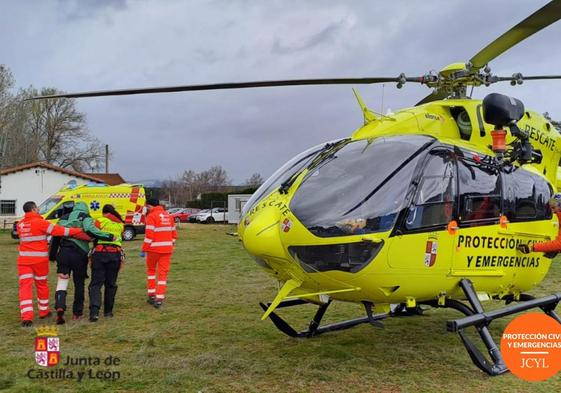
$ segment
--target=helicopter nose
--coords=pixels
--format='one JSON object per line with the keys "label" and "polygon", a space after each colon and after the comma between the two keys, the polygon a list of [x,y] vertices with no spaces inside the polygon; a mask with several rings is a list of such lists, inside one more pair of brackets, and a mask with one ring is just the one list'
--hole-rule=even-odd
{"label": "helicopter nose", "polygon": [[265,257],[286,258],[286,253],[283,247],[280,237],[280,227],[281,213],[276,207],[266,207],[255,213],[251,220],[250,224],[246,227],[242,236],[243,245],[250,254],[259,257]]}

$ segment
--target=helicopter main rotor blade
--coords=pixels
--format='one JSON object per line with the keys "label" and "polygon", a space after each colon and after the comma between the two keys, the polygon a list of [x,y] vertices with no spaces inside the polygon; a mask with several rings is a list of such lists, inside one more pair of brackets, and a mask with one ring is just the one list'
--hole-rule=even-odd
{"label": "helicopter main rotor blade", "polygon": [[433,101],[445,99],[448,95],[449,94],[443,91],[437,90],[438,91],[434,91],[430,94],[425,97],[420,101],[415,104],[415,106],[421,105]]}
{"label": "helicopter main rotor blade", "polygon": [[[548,75],[530,76],[526,76],[524,75],[520,77],[523,81],[530,80],[546,80],[561,79],[561,75]],[[497,77],[497,81],[510,81],[515,80],[517,79],[511,76],[512,77]]]}
{"label": "helicopter main rotor blade", "polygon": [[519,23],[492,42],[470,59],[473,68],[478,69],[483,67],[492,60],[510,48],[537,32],[555,22],[561,18],[561,0],[553,0],[537,11]]}
{"label": "helicopter main rotor blade", "polygon": [[[321,85],[356,84],[370,84],[390,82],[399,82],[400,77],[370,77],[368,78],[345,78],[311,79],[288,80],[268,81],[242,82],[192,85],[128,89],[99,91],[74,93],[65,93],[54,95],[39,96],[33,97],[33,99],[66,98],[94,97],[160,93],[213,90],[235,89],[284,86]],[[423,78],[415,77],[407,77],[405,81],[421,83]]]}

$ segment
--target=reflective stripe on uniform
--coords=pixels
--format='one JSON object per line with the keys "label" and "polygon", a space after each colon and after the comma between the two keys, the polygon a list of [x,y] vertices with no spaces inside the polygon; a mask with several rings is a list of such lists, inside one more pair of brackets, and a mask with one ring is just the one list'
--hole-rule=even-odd
{"label": "reflective stripe on uniform", "polygon": [[164,299],[165,297],[165,295],[163,295],[159,294],[155,296],[157,299]]}
{"label": "reflective stripe on uniform", "polygon": [[70,232],[70,228],[65,228],[64,231],[64,235],[65,237],[69,236]]}
{"label": "reflective stripe on uniform", "polygon": [[32,300],[24,300],[20,302],[20,306],[26,305],[28,304],[32,304]]}
{"label": "reflective stripe on uniform", "polygon": [[34,279],[39,281],[44,280],[46,280],[48,276],[44,275],[46,276],[34,276]]}
{"label": "reflective stripe on uniform", "polygon": [[47,299],[38,299],[40,298],[37,299],[40,304],[48,304],[49,300]]}
{"label": "reflective stripe on uniform", "polygon": [[33,312],[33,307],[26,307],[20,310],[21,314],[25,313],[26,312]]}
{"label": "reflective stripe on uniform", "polygon": [[25,280],[23,279],[33,278],[34,276],[34,275],[30,273],[31,274],[24,274],[19,276],[19,280]]}
{"label": "reflective stripe on uniform", "polygon": [[31,242],[38,241],[47,240],[48,237],[46,235],[42,235],[40,236],[36,236],[24,237],[20,238],[20,242]]}
{"label": "reflective stripe on uniform", "polygon": [[39,305],[38,308],[41,311],[48,310],[49,308],[49,306],[47,305],[45,306]]}
{"label": "reflective stripe on uniform", "polygon": [[154,230],[155,226],[153,225],[146,225],[145,228],[145,230]]}
{"label": "reflective stripe on uniform", "polygon": [[19,254],[19,256],[38,257],[48,257],[49,255],[48,250],[47,252],[31,251],[20,251]]}
{"label": "reflective stripe on uniform", "polygon": [[54,229],[54,225],[50,224],[49,227],[48,227],[46,232],[49,234],[51,234]]}
{"label": "reflective stripe on uniform", "polygon": [[173,242],[171,241],[165,241],[163,242],[153,242],[151,245],[151,247],[157,247],[172,246],[173,244]]}
{"label": "reflective stripe on uniform", "polygon": [[157,291],[154,289],[148,289],[147,292],[150,293],[154,293]]}
{"label": "reflective stripe on uniform", "polygon": [[157,284],[160,285],[166,285],[167,283],[167,281],[157,281]]}
{"label": "reflective stripe on uniform", "polygon": [[153,240],[151,239],[145,238],[144,241],[146,243],[152,243]]}
{"label": "reflective stripe on uniform", "polygon": [[150,275],[146,277],[149,279],[156,279],[156,276],[154,275]]}
{"label": "reflective stripe on uniform", "polygon": [[153,230],[155,232],[169,232],[175,230],[175,228],[170,226],[166,227],[158,227]]}

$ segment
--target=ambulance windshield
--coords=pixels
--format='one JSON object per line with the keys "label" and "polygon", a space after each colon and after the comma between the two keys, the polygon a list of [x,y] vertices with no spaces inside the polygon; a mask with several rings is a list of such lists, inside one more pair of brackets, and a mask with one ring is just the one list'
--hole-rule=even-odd
{"label": "ambulance windshield", "polygon": [[44,215],[50,211],[61,201],[62,197],[58,196],[56,196],[50,198],[46,200],[39,206],[38,210],[39,214]]}
{"label": "ambulance windshield", "polygon": [[397,215],[402,208],[415,168],[423,153],[435,140],[425,136],[410,135],[411,136],[381,137],[370,141],[360,140],[346,144],[336,151],[324,157],[305,177],[290,204],[290,208],[296,217],[314,234],[321,237],[340,236],[387,231],[393,228]]}

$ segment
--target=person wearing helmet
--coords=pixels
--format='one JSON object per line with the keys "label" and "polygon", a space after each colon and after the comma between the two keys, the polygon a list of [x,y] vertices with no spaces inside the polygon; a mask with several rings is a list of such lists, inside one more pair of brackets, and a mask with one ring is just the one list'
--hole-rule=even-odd
{"label": "person wearing helmet", "polygon": [[[519,251],[525,254],[533,251],[535,252],[554,253],[561,252],[561,230],[557,236],[554,240],[544,242],[540,242],[533,244],[521,244],[517,247]],[[557,193],[549,200],[549,204],[553,213],[557,215],[560,223],[561,221],[561,193]]]}
{"label": "person wearing helmet", "polygon": [[453,109],[452,113],[457,124],[461,139],[469,141],[471,137],[472,131],[472,126],[471,121],[467,112],[464,108],[457,107]]}

